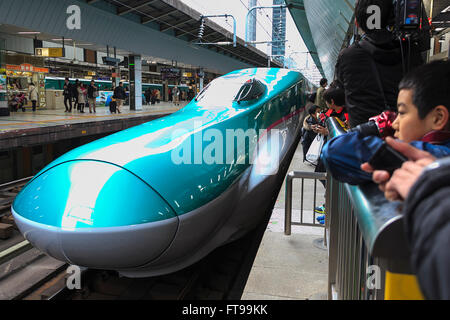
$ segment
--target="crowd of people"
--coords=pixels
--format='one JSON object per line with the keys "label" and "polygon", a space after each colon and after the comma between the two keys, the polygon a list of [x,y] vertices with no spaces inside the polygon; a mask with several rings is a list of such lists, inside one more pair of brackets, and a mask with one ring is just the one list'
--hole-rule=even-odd
{"label": "crowd of people", "polygon": [[8,101],[10,111],[17,112],[20,108],[24,112],[26,111],[25,106],[29,100],[32,104],[32,111],[35,112],[37,108],[37,104],[39,99],[39,94],[37,89],[34,83],[32,81],[29,85],[26,93],[21,91],[17,82],[13,82],[13,88],[12,93]]}
{"label": "crowd of people", "polygon": [[[69,78],[65,78],[63,89],[63,98],[65,109],[65,113],[70,113],[74,110],[85,114],[85,110],[89,109],[89,113],[96,113],[97,98],[99,97],[99,89],[96,85],[93,79],[88,86],[82,83],[77,79],[74,84],[70,82]],[[28,92],[23,92],[17,88],[15,82],[16,89],[9,99],[9,107],[12,112],[16,112],[19,110],[26,111],[25,107],[29,101],[32,103],[32,111],[36,111],[39,99],[39,93],[34,83],[29,84]],[[112,113],[121,113],[124,104],[128,97],[122,81],[117,87],[113,86],[113,94],[112,99],[114,107]],[[170,101],[176,106],[180,106],[180,101],[190,100],[194,98],[194,91],[191,89],[186,92],[175,86],[168,91]],[[143,94],[143,103],[149,105],[159,104],[162,100],[161,90],[157,89],[153,89],[148,88]]]}
{"label": "crowd of people", "polygon": [[[303,136],[304,160],[308,158],[308,150],[318,134],[326,141],[329,134],[325,124],[328,117],[337,117],[349,132],[325,143],[320,161],[316,165],[316,172],[328,171],[335,179],[356,185],[371,182],[377,183],[389,201],[402,201],[406,233],[411,251],[411,267],[418,277],[420,286],[427,299],[450,299],[450,253],[448,249],[450,242],[450,178],[446,174],[450,173],[450,61],[437,61],[425,64],[423,57],[423,49],[410,44],[407,52],[403,43],[395,40],[389,27],[394,11],[393,2],[389,0],[359,0],[356,5],[356,19],[362,35],[361,39],[342,51],[336,66],[335,80],[328,86],[328,81],[323,78],[317,92],[312,98],[304,124]],[[368,8],[374,5],[381,7],[381,29],[371,29],[367,24]],[[373,159],[380,156],[375,152],[382,146],[394,154],[400,154],[403,164],[394,167],[387,158]],[[362,128],[372,122],[377,125],[377,134],[366,134]],[[345,170],[337,164],[344,159],[348,163]],[[317,207],[316,213],[326,213],[324,207]],[[395,114],[393,122],[388,120],[391,114]],[[323,224],[324,219],[322,215],[318,220]]]}
{"label": "crowd of people", "polygon": [[84,84],[76,80],[75,84],[70,83],[69,78],[66,78],[63,88],[63,92],[65,109],[65,113],[72,112],[72,109],[84,114],[85,107],[88,107],[90,113],[96,113],[96,99],[99,95],[98,89],[93,80],[91,81],[90,85],[86,88]]}

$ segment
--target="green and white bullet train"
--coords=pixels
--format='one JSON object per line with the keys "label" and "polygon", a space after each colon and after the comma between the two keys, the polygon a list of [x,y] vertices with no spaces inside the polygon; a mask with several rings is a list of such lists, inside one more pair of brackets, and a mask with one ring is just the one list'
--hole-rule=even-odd
{"label": "green and white bullet train", "polygon": [[213,81],[191,102],[183,109],[169,116],[114,134],[71,151],[51,163],[33,178],[15,199],[11,210],[22,234],[37,248],[57,259],[71,264],[95,269],[114,270],[127,277],[149,277],[175,272],[197,262],[218,247],[239,238],[259,224],[273,207],[301,136],[302,121],[307,95],[313,88],[300,73],[284,69],[256,68],[232,72]]}

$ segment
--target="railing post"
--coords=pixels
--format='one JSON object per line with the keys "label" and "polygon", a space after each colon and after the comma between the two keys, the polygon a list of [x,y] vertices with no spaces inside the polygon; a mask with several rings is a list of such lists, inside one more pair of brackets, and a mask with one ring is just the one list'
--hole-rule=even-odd
{"label": "railing post", "polygon": [[293,174],[292,172],[287,175],[286,182],[285,203],[285,235],[291,235],[292,213],[292,192],[293,178]]}

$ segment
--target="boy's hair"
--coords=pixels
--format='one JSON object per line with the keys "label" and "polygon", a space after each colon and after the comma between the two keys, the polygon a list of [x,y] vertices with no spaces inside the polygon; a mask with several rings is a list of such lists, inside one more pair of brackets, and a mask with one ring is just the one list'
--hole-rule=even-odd
{"label": "boy's hair", "polygon": [[418,67],[406,75],[401,81],[399,85],[399,90],[412,90],[413,94],[413,103],[418,109],[419,116],[422,120],[437,106],[442,105],[446,107],[450,112],[450,61],[436,61],[431,63]]}
{"label": "boy's hair", "polygon": [[394,15],[394,6],[392,0],[358,0],[356,5],[355,12],[356,20],[358,24],[365,33],[369,33],[377,31],[376,29],[370,29],[367,25],[368,20],[374,13],[367,13],[367,9],[371,6],[374,5],[378,6],[381,10],[381,29],[385,29],[391,22]]}
{"label": "boy's hair", "polygon": [[330,86],[324,93],[324,97],[325,101],[331,104],[333,99],[336,106],[344,106],[345,104],[345,92],[344,88],[340,86],[338,82],[333,82]]}
{"label": "boy's hair", "polygon": [[319,110],[319,106],[315,105],[313,105],[308,108],[308,113],[311,115],[316,113],[317,111],[318,108]]}
{"label": "boy's hair", "polygon": [[328,80],[326,78],[322,78],[320,81],[320,86],[323,86],[328,83]]}

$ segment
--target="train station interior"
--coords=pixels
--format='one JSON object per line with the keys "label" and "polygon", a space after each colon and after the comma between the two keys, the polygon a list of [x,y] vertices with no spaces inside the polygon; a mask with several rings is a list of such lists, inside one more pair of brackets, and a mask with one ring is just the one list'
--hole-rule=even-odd
{"label": "train station interior", "polygon": [[[0,0],[0,300],[159,300],[218,301],[266,304],[276,300],[450,300],[450,256],[447,249],[450,235],[448,168],[450,152],[450,61],[450,0],[230,0],[226,3],[218,0]],[[199,315],[198,310],[180,305],[180,315]],[[223,315],[243,315],[224,306]],[[432,194],[440,194],[439,201],[430,199]],[[431,183],[434,192],[422,190]]]}

